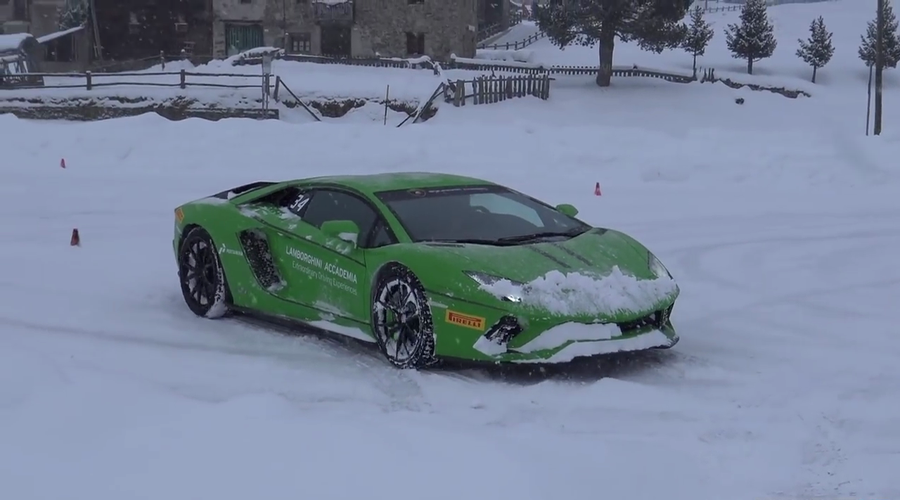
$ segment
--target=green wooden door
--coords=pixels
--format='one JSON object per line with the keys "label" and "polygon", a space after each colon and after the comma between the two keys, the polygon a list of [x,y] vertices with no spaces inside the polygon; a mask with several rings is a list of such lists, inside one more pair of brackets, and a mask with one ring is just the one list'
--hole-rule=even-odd
{"label": "green wooden door", "polygon": [[226,24],[225,28],[226,48],[226,56],[232,56],[241,52],[251,49],[264,46],[263,30],[261,25],[257,24]]}

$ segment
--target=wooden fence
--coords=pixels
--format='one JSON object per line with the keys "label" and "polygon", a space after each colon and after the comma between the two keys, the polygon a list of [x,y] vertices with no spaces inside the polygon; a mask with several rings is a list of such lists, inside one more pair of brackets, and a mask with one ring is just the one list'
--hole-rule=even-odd
{"label": "wooden fence", "polygon": [[[277,53],[274,58],[286,61],[333,65],[348,65],[353,66],[410,69],[433,69],[433,64],[428,58],[414,59],[386,58],[360,57],[336,57],[301,54]],[[235,60],[234,65],[262,65],[262,56],[250,56]]]}
{"label": "wooden fence", "polygon": [[215,59],[212,55],[208,54],[204,55],[199,55],[182,50],[179,54],[167,54],[161,51],[158,55],[150,56],[142,58],[117,61],[115,60],[95,61],[91,64],[90,69],[93,73],[106,73],[129,72],[140,71],[156,65],[160,65],[162,71],[165,71],[166,64],[179,61],[188,61],[195,65],[206,64]]}
{"label": "wooden fence", "polygon": [[499,33],[503,30],[500,24],[492,24],[486,26],[480,30],[477,35],[477,40],[485,40]]}
{"label": "wooden fence", "polygon": [[[448,62],[440,63],[441,69],[455,69],[536,75],[546,73],[553,75],[566,75],[570,76],[585,75],[596,75],[599,70],[599,66],[531,66],[481,60],[476,63],[454,59]],[[435,70],[435,63],[426,58],[416,60],[373,58],[333,58],[322,56],[314,56],[290,54],[276,55],[277,59],[300,62],[311,62],[321,64],[333,64],[357,66]],[[615,77],[643,77],[656,78],[678,83],[686,83],[694,81],[693,75],[680,74],[640,68],[613,68],[612,72]],[[236,61],[234,65],[259,65],[263,62],[261,57],[247,57]]]}
{"label": "wooden fence", "polygon": [[[485,76],[470,80],[464,80],[448,81],[443,90],[445,102],[451,103],[457,107],[464,106],[471,97],[475,105],[496,103],[510,99],[528,96],[534,96],[546,101],[549,97],[551,77],[548,73],[540,76],[535,75],[523,76]],[[472,94],[467,93],[471,87]]]}
{"label": "wooden fence", "polygon": [[[225,88],[233,89],[252,88],[261,89],[268,86],[268,79],[262,75],[219,73],[207,73],[189,72],[183,69],[177,72],[138,72],[107,74],[103,73],[97,74],[91,72],[79,73],[30,73],[19,75],[0,75],[0,88],[21,89],[84,89],[89,91],[99,87],[129,86],[146,87],[165,87],[185,89],[189,87]],[[258,79],[259,83],[241,83],[214,81],[227,79]],[[74,83],[47,85],[47,78],[69,79]],[[141,78],[145,80],[130,80],[126,78]],[[158,80],[150,81],[151,77]]]}
{"label": "wooden fence", "polygon": [[536,42],[537,41],[546,37],[546,33],[542,31],[518,41],[492,44],[479,44],[478,49],[499,50],[520,50]]}
{"label": "wooden fence", "polygon": [[702,10],[706,13],[728,12],[741,10],[743,7],[743,5],[737,4],[736,5],[732,4],[734,5],[720,6],[706,7]]}
{"label": "wooden fence", "polygon": [[[486,26],[478,31],[477,40],[481,41],[489,38],[503,31],[501,24],[493,24]],[[524,17],[522,10],[512,4],[509,13],[509,20],[508,27],[512,27],[521,23]],[[483,48],[480,45],[479,48]]]}
{"label": "wooden fence", "polygon": [[[554,75],[565,75],[569,76],[584,75],[596,75],[599,70],[598,66],[523,66],[511,64],[493,63],[488,62],[482,63],[463,62],[456,60],[441,66],[445,69],[458,69],[527,74],[533,75],[547,73]],[[644,77],[655,78],[677,83],[687,83],[695,81],[693,75],[671,73],[649,69],[643,69],[635,66],[630,68],[624,67],[613,67],[612,75],[618,77]]]}
{"label": "wooden fence", "polygon": [[[709,6],[709,2],[703,2],[703,10],[710,13],[741,10],[746,2],[745,0],[724,0],[721,2],[715,1],[713,6]],[[836,0],[766,0],[766,8],[770,7],[788,4],[819,3],[832,1]]]}

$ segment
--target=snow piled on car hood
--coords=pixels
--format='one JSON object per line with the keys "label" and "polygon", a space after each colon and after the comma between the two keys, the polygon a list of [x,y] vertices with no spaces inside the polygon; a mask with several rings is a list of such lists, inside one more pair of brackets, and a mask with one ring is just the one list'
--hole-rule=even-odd
{"label": "snow piled on car hood", "polygon": [[522,284],[505,279],[479,287],[500,298],[520,298],[522,304],[528,307],[545,310],[551,314],[563,316],[598,315],[611,315],[625,311],[646,311],[677,292],[678,288],[674,280],[668,276],[651,280],[640,280],[623,272],[618,266],[614,266],[607,276],[594,276],[576,272],[566,273],[554,270],[528,283]]}

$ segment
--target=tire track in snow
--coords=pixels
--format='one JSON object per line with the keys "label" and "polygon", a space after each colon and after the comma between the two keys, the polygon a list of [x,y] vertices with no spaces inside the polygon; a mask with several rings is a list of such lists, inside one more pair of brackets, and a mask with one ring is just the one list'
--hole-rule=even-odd
{"label": "tire track in snow", "polygon": [[[877,230],[871,230],[812,236],[764,236],[717,243],[690,246],[668,251],[680,262],[693,278],[741,291],[747,291],[751,289],[744,280],[723,276],[721,269],[737,272],[750,272],[757,274],[762,271],[761,263],[773,260],[773,254],[745,247],[783,245],[782,249],[793,249],[789,244],[822,243],[845,241],[849,239],[857,240],[858,244],[851,248],[827,250],[835,260],[857,253],[860,248],[866,248],[872,243],[867,240],[877,240],[897,237],[893,235],[886,235]],[[714,255],[728,263],[728,265],[717,264],[718,270],[707,270],[707,264]]]}
{"label": "tire track in snow", "polygon": [[802,487],[803,495],[815,498],[846,494],[845,489],[860,480],[842,480],[837,478],[847,476],[841,472],[841,467],[847,462],[847,457],[836,437],[836,419],[832,416],[823,413],[813,422],[806,422],[812,430],[813,438],[804,445],[803,453],[804,461],[803,465],[805,470],[810,477]]}
{"label": "tire track in snow", "polygon": [[0,317],[0,324],[8,327],[55,335],[84,337],[104,342],[109,342],[161,349],[181,350],[199,352],[204,352],[251,357],[262,357],[293,361],[298,359],[295,352],[287,352],[277,349],[265,349],[258,347],[252,349],[226,345],[216,345],[185,341],[175,341],[139,336],[125,335],[102,330],[65,326],[29,321],[7,317]]}
{"label": "tire track in snow", "polygon": [[[100,329],[93,329],[56,325],[7,317],[0,317],[0,325],[9,330],[17,329],[46,334],[80,337],[108,343],[131,345],[135,347],[217,354],[275,360],[297,368],[326,367],[328,372],[357,373],[356,377],[365,380],[383,392],[391,400],[386,409],[390,411],[422,411],[428,407],[422,400],[423,394],[415,374],[393,369],[367,346],[356,346],[352,341],[337,337],[299,332],[278,326],[238,320],[220,320],[215,323],[229,323],[230,329],[240,334],[242,342],[252,343],[252,347],[235,345],[234,339],[221,335],[215,337],[220,341],[207,343],[169,340],[141,335],[131,335]],[[285,394],[286,398],[301,402],[302,396]],[[245,327],[233,329],[238,325]]]}

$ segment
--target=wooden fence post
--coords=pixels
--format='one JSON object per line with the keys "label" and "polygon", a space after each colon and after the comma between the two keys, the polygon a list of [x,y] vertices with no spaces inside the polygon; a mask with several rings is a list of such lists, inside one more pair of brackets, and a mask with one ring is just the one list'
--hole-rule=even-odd
{"label": "wooden fence post", "polygon": [[478,105],[482,104],[481,88],[482,88],[481,82],[483,77],[480,76],[472,80],[473,90],[473,104]]}
{"label": "wooden fence post", "polygon": [[385,100],[385,106],[384,110],[383,125],[387,126],[386,125],[388,115],[389,107],[390,89],[390,85],[388,84],[386,89]]}
{"label": "wooden fence post", "polygon": [[186,86],[186,73],[185,69],[181,69],[180,72],[180,88],[185,90]]}
{"label": "wooden fence post", "polygon": [[92,90],[92,75],[91,71],[86,71],[85,75],[86,77],[86,90]]}

